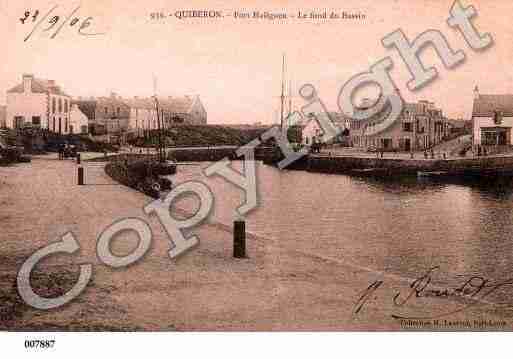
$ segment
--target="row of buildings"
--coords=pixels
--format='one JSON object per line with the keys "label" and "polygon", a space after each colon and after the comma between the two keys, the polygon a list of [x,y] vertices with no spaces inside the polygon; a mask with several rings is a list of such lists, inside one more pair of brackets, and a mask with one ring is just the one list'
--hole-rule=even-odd
{"label": "row of buildings", "polygon": [[107,97],[93,97],[85,99],[81,98],[74,99],[52,80],[45,80],[37,78],[30,74],[23,74],[21,83],[7,91],[7,104],[3,121],[0,107],[0,126],[11,128],[20,128],[28,125],[45,129],[62,134],[84,133],[101,134],[116,132],[126,132],[156,129],[160,126],[165,128],[175,124],[187,124],[198,125],[207,123],[207,113],[198,96],[171,97],[161,98],[140,98],[136,97],[129,99],[123,98],[114,93]]}
{"label": "row of buildings", "polygon": [[[444,116],[442,110],[436,106],[433,102],[423,100],[413,103],[404,102],[402,112],[394,123],[383,129],[379,128],[380,120],[389,113],[379,113],[365,121],[349,119],[350,140],[350,144],[355,147],[364,148],[372,147],[382,149],[386,151],[394,150],[407,151],[415,151],[428,149],[438,144],[451,136],[451,123],[449,119]],[[359,109],[360,110],[366,110],[372,106],[369,100],[364,100]]]}
{"label": "row of buildings", "polygon": [[[341,129],[341,135],[338,141],[342,141],[345,145],[366,150],[370,148],[381,149],[388,151],[394,150],[405,151],[415,151],[428,149],[453,135],[453,121],[446,118],[441,109],[436,107],[433,102],[425,101],[421,101],[414,103],[404,103],[403,110],[395,122],[386,128],[379,127],[388,114],[386,105],[384,111],[364,120],[350,118],[341,113],[329,112],[330,120]],[[303,127],[302,140],[304,144],[309,145],[318,140],[322,135],[320,127],[315,121],[309,120]],[[375,101],[363,99],[356,111],[365,111],[375,105]]]}
{"label": "row of buildings", "polygon": [[[423,101],[404,103],[403,110],[397,120],[389,127],[381,129],[379,125],[382,120],[387,115],[386,111],[366,120],[357,120],[349,118],[340,113],[330,113],[330,119],[342,129],[346,130],[345,144],[349,146],[364,149],[373,148],[387,150],[416,151],[428,149],[443,141],[459,135],[467,133],[471,135],[473,147],[481,146],[492,147],[496,149],[504,148],[510,150],[513,143],[513,94],[482,94],[476,85],[473,92],[472,112],[470,121],[449,119],[444,115],[442,110],[429,101]],[[316,121],[310,121],[303,125],[302,139],[304,144],[310,144],[321,137],[321,130]],[[357,110],[365,111],[375,103],[364,98]]]}

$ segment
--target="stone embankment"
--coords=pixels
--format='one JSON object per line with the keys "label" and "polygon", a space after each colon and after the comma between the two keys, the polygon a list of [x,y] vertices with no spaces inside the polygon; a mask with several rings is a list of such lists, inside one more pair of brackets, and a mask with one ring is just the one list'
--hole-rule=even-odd
{"label": "stone embankment", "polygon": [[[170,158],[178,162],[193,162],[218,161],[228,157],[231,160],[244,159],[243,156],[240,157],[236,155],[237,147],[209,147],[211,148],[203,147],[201,148],[173,149],[169,150],[169,154]],[[255,159],[263,161],[263,160],[272,158],[275,149],[271,147],[257,147],[255,150]]]}
{"label": "stone embankment", "polygon": [[[374,158],[353,156],[308,155],[292,164],[289,169],[310,171],[310,172],[333,173],[359,175],[376,175],[383,176],[406,175],[431,174],[454,176],[469,175],[473,176],[488,175],[513,175],[513,156],[495,156],[468,158],[450,159],[421,159],[387,158]],[[267,164],[273,165],[277,162],[276,157],[263,161]]]}

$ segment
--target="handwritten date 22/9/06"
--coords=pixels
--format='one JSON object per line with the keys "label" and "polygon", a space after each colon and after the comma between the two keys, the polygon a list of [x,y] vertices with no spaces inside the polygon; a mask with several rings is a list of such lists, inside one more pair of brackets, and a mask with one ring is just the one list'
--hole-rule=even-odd
{"label": "handwritten date 22/9/06", "polygon": [[22,25],[26,25],[33,24],[33,27],[29,34],[25,37],[24,42],[28,41],[39,28],[43,32],[53,32],[50,38],[53,39],[60,33],[65,26],[72,28],[77,28],[78,35],[87,36],[94,36],[103,35],[106,33],[96,33],[87,31],[85,30],[92,26],[93,17],[82,17],[76,16],[80,9],[79,5],[65,17],[56,14],[56,10],[60,6],[56,5],[49,10],[46,14],[42,15],[41,14],[40,10],[27,10],[19,20]]}

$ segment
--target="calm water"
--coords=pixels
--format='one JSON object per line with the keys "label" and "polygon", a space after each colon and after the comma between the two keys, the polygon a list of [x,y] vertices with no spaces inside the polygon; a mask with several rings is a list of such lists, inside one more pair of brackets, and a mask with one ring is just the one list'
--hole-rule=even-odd
{"label": "calm water", "polygon": [[[410,278],[416,278],[432,266],[440,265],[439,280],[450,284],[470,275],[482,275],[495,280],[513,277],[513,180],[489,181],[459,181],[444,182],[413,178],[390,181],[293,171],[282,171],[259,163],[257,169],[260,206],[247,217],[247,227],[253,232],[289,248],[315,254],[378,271],[384,271]],[[203,181],[211,186],[216,198],[214,218],[222,223],[232,223],[234,210],[242,201],[242,191],[220,178],[207,178],[202,175],[200,165],[180,166],[175,180],[181,181],[192,178]]]}

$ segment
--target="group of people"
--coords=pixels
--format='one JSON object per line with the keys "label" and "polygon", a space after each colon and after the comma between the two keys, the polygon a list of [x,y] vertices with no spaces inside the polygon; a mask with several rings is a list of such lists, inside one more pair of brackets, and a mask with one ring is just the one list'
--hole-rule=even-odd
{"label": "group of people", "polygon": [[[430,149],[429,152],[426,150],[424,152],[424,157],[425,159],[432,158],[430,159],[435,159],[435,154],[433,149]],[[442,158],[445,159],[447,158],[447,156],[445,152],[442,153]]]}
{"label": "group of people", "polygon": [[485,146],[482,146],[478,145],[477,148],[477,154],[478,158],[480,156],[487,156],[487,150]]}
{"label": "group of people", "polygon": [[[425,150],[424,153],[424,159],[435,159],[435,153],[433,149],[429,149],[431,150]],[[383,158],[384,156],[384,152],[386,152],[382,149],[378,149],[380,150],[376,151],[376,157],[379,158]],[[444,151],[441,155],[441,158],[446,159],[447,157],[447,155]],[[410,152],[410,158],[413,159],[415,158],[415,154],[414,152]]]}
{"label": "group of people", "polygon": [[59,160],[62,160],[66,158],[67,157],[74,157],[76,154],[76,147],[67,143],[62,143],[58,145],[58,150]]}

